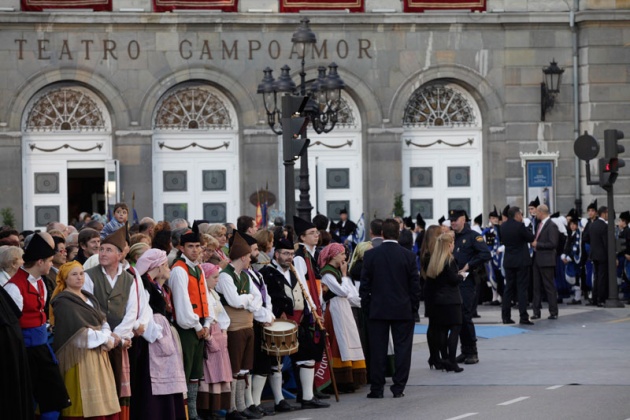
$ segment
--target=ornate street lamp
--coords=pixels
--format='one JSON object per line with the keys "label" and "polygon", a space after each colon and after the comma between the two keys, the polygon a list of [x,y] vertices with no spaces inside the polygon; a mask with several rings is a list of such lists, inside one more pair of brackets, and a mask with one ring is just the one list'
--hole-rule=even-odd
{"label": "ornate street lamp", "polygon": [[562,74],[564,73],[564,69],[560,68],[554,60],[549,64],[551,66],[543,68],[544,80],[541,84],[541,121],[545,121],[545,113],[555,105],[555,98],[559,92],[560,85]]}
{"label": "ornate street lamp", "polygon": [[[272,77],[273,70],[268,67],[263,71],[264,77],[258,86],[257,93],[262,94],[268,124],[272,131],[280,136],[283,132],[282,121],[283,116],[278,101],[284,95],[302,96],[308,99],[301,113],[301,117],[306,117],[318,134],[327,133],[333,130],[338,120],[338,112],[341,102],[341,91],[345,88],[345,84],[338,73],[336,63],[331,63],[328,67],[328,75],[324,66],[318,67],[318,75],[316,79],[306,82],[305,59],[308,47],[314,45],[317,40],[316,34],[310,29],[308,18],[303,18],[300,25],[291,40],[297,53],[301,58],[300,85],[296,86],[291,77],[289,66],[285,65],[281,68],[281,73],[277,80]],[[308,154],[306,149],[301,156],[299,192],[300,199],[297,205],[298,216],[306,220],[310,220],[312,207],[309,194]],[[295,200],[293,171],[294,161],[285,161],[285,204],[287,221],[290,221],[295,211]],[[306,131],[302,135],[306,138]]]}

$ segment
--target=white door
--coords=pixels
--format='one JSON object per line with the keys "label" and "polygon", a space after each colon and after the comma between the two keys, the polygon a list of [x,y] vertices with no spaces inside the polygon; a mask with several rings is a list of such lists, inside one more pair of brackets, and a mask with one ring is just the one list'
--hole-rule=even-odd
{"label": "white door", "polygon": [[213,145],[229,143],[226,150],[208,150],[191,147],[192,151],[184,150],[170,150],[166,147],[175,147],[179,144],[191,145],[193,141],[188,137],[178,139],[171,134],[167,139],[157,135],[154,139],[154,167],[153,171],[154,187],[154,215],[157,219],[170,221],[179,218],[187,220],[204,219],[211,223],[224,223],[239,217],[239,202],[240,192],[237,156],[232,149],[237,141],[237,135],[230,136],[230,139],[215,137],[195,140],[194,143],[212,149]]}
{"label": "white door", "polygon": [[[442,216],[448,218],[449,209],[463,209],[472,218],[483,211],[483,184],[480,133],[470,132],[459,132],[455,129],[438,133],[434,132],[423,135],[405,136],[403,149],[403,198],[406,213],[414,219],[419,212],[429,223],[437,221]],[[437,139],[442,141],[436,144]]]}

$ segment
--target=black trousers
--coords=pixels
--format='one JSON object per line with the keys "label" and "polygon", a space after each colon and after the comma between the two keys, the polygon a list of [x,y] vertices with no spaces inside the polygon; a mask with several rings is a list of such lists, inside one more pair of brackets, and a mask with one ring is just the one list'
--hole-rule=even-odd
{"label": "black trousers", "polygon": [[593,261],[594,271],[593,294],[593,302],[599,304],[603,304],[608,298],[608,278],[609,272],[608,267],[608,263],[599,261]]}
{"label": "black trousers", "polygon": [[460,333],[460,337],[462,353],[468,355],[477,354],[476,341],[477,343],[475,327],[472,318],[473,312],[473,303],[476,295],[475,292],[475,282],[469,276],[465,281],[460,284],[460,291],[462,298],[462,328]]}
{"label": "black trousers", "polygon": [[413,319],[407,320],[373,320],[371,318],[368,322],[369,333],[370,363],[370,378],[371,390],[375,392],[382,392],[385,384],[385,378],[389,337],[389,331],[391,331],[394,346],[395,360],[395,372],[392,378],[393,384],[390,389],[394,393],[399,393],[404,391],[409,375],[411,363],[413,338],[415,323]]}
{"label": "black trousers", "polygon": [[502,319],[507,320],[511,318],[511,302],[516,291],[520,320],[528,320],[529,318],[527,311],[528,295],[528,285],[530,276],[529,272],[530,270],[528,266],[523,267],[509,268],[504,267],[506,284],[504,290],[502,304]]}
{"label": "black trousers", "polygon": [[33,394],[34,400],[39,404],[40,412],[60,411],[65,408],[70,406],[71,402],[66,389],[58,364],[54,361],[47,345],[41,345],[33,347],[27,347],[26,350],[29,364]]}

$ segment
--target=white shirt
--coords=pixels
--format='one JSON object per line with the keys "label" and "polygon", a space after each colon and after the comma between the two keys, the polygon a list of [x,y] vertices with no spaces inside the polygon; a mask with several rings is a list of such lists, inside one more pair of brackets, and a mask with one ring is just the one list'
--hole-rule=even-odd
{"label": "white shirt", "polygon": [[[307,266],[305,261],[303,257],[299,256],[295,256],[293,261],[295,269],[301,277],[306,278],[308,273],[307,270]],[[299,245],[303,245],[307,252],[314,258],[316,247],[311,248],[305,244],[301,243]]]}
{"label": "white shirt", "polygon": [[[101,330],[95,330],[91,328],[87,328],[87,333],[88,337],[87,346],[88,349],[92,349],[101,346],[111,339],[112,343],[116,340],[111,336],[111,329],[107,321],[104,321],[101,327]],[[94,307],[93,302],[88,298],[86,302],[89,306]]]}
{"label": "white shirt", "polygon": [[222,294],[230,307],[237,308],[242,308],[254,313],[262,307],[262,297],[257,287],[253,284],[251,278],[248,276],[250,294],[239,294],[233,279],[232,276],[224,271],[222,271],[219,276],[218,284],[215,289],[218,293]]}
{"label": "white shirt", "polygon": [[[126,305],[125,314],[120,324],[112,331],[121,338],[130,339],[133,337],[133,327],[138,317],[138,295],[136,291],[136,284],[132,282],[129,292],[129,298]],[[114,287],[119,277],[123,271],[123,266],[119,262],[115,277],[110,277],[103,267],[99,265],[102,271],[112,288]],[[85,281],[83,289],[93,294],[94,288],[94,284],[88,273],[85,273]]]}
{"label": "white shirt", "polygon": [[[6,291],[12,298],[18,307],[21,312],[23,309],[23,297],[19,289],[15,284],[7,282],[4,286]],[[37,282],[42,278],[36,278],[29,274],[27,280],[31,284],[35,291],[39,292]],[[44,294],[43,299],[45,302],[47,298],[47,290],[42,279],[43,291]]]}
{"label": "white shirt", "polygon": [[4,287],[7,284],[11,277],[6,271],[2,270],[0,270],[0,286]]}
{"label": "white shirt", "polygon": [[[274,314],[273,316],[271,299],[267,290],[264,304],[258,310],[254,312],[254,319],[261,323],[272,323],[275,319]],[[250,278],[250,288],[254,287],[259,293],[260,291],[252,278],[252,277],[257,275],[255,274],[253,269],[245,270]],[[258,279],[264,283],[262,275],[258,274]],[[262,293],[261,295],[261,303],[262,301]]]}
{"label": "white shirt", "polygon": [[[300,256],[296,256],[293,261],[295,269],[298,275],[299,280],[303,281],[306,290],[308,290],[308,286],[306,281],[308,274],[307,266],[304,258]],[[310,253],[314,258],[316,247],[309,248],[306,244],[300,243],[300,245],[304,245],[306,251]],[[319,301],[323,303],[323,297],[320,291]],[[317,261],[314,262],[317,264]]]}
{"label": "white shirt", "polygon": [[[176,315],[176,321],[179,326],[184,329],[189,329],[194,328],[197,332],[202,330],[204,327],[209,328],[211,321],[209,316],[202,320],[194,312],[188,291],[188,281],[189,283],[188,271],[181,267],[176,266],[172,268],[168,284],[172,291],[173,303]],[[199,264],[190,260],[182,254],[182,258],[189,267],[195,267]],[[209,303],[207,289],[200,292],[206,294],[206,301]],[[199,269],[201,276],[205,279],[203,270]]]}
{"label": "white shirt", "polygon": [[[133,328],[134,331],[138,329],[141,325],[145,325],[145,330],[142,337],[151,344],[162,337],[162,326],[155,323],[153,319],[153,312],[149,304],[149,292],[144,287],[144,283],[136,270],[134,268],[134,280],[138,286],[137,290],[140,291],[139,296],[139,315],[134,323]],[[131,267],[128,261],[124,259],[123,268],[126,272]]]}

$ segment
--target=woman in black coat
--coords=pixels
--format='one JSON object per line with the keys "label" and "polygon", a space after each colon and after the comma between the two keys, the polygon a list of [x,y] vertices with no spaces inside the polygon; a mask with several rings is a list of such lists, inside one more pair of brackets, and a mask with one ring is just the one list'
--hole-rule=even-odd
{"label": "woman in black coat", "polygon": [[454,246],[454,238],[451,232],[438,236],[427,270],[427,285],[431,290],[429,307],[433,308],[430,319],[435,329],[442,355],[446,354],[445,358],[441,361],[442,367],[448,371],[460,372],[464,369],[459,367],[456,362],[457,345],[462,322],[462,299],[459,289],[459,285],[463,278],[459,271],[452,254]]}
{"label": "woman in black coat", "polygon": [[[440,226],[432,225],[428,227],[422,243],[420,253],[421,272],[420,278],[423,294],[425,310],[424,316],[428,319],[428,323],[426,336],[430,355],[428,362],[430,368],[443,369],[440,356],[440,344],[434,322],[433,304],[434,284],[436,282],[427,283],[427,278],[426,271],[427,271],[433,249],[441,232]],[[442,358],[446,358],[446,353],[444,353]]]}

